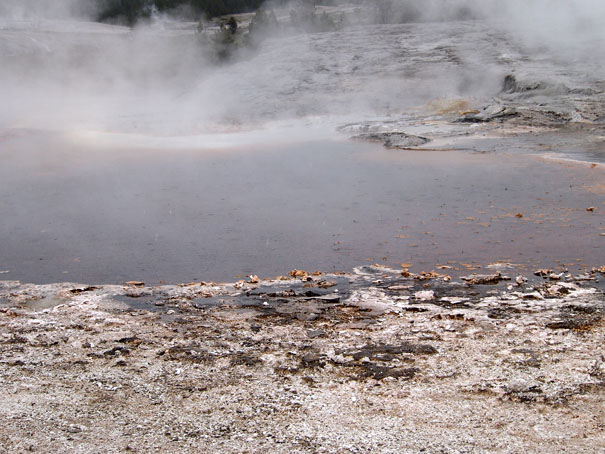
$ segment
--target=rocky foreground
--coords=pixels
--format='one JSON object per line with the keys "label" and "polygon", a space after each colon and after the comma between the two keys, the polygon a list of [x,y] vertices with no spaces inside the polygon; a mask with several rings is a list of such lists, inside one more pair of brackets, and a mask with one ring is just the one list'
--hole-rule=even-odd
{"label": "rocky foreground", "polygon": [[32,285],[11,281],[0,281],[0,418],[0,452],[206,452],[333,453],[478,452],[602,452],[605,448],[605,360],[603,353],[605,329],[605,297],[593,283],[602,278],[603,268],[579,277],[542,270],[534,280],[499,274],[467,276],[459,280],[439,273],[412,274],[379,267],[363,267],[348,275],[311,274],[295,270],[287,277],[266,281],[253,277],[235,284],[193,283],[188,285],[149,287],[135,281],[121,286]]}

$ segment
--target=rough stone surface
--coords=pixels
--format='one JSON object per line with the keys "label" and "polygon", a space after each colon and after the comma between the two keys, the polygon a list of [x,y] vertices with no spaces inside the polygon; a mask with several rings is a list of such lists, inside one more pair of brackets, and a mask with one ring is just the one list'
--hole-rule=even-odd
{"label": "rough stone surface", "polygon": [[[602,452],[605,446],[604,423],[605,359],[603,355],[605,302],[602,293],[581,282],[476,285],[469,293],[468,284],[436,278],[420,281],[385,268],[366,267],[351,274],[253,283],[137,287],[146,297],[132,294],[133,286],[29,285],[5,281],[0,283],[0,382],[1,452],[156,452],[389,453],[422,452],[466,453],[520,452]],[[435,297],[427,301],[409,298],[428,285]]]}

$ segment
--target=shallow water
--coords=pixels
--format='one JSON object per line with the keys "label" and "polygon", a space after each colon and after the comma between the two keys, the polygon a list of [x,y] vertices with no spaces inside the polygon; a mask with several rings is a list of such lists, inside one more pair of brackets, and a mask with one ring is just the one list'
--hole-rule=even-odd
{"label": "shallow water", "polygon": [[[15,21],[0,18],[0,93],[5,101],[0,116],[0,261],[1,278],[38,282],[74,281],[108,283],[134,279],[148,281],[230,280],[245,275],[275,276],[296,268],[343,272],[364,263],[405,264],[417,273],[444,264],[460,274],[495,261],[512,262],[518,268],[568,266],[578,268],[603,265],[603,169],[541,160],[543,154],[601,163],[605,156],[600,132],[604,102],[602,68],[593,60],[543,47],[537,50],[511,34],[482,21],[354,26],[335,32],[287,35],[271,39],[223,64],[213,65],[191,23],[134,30],[76,21]],[[564,135],[559,130],[519,135],[496,134],[498,123],[481,136],[482,126],[453,122],[466,109],[478,109],[493,102],[567,116],[583,127]],[[426,135],[434,140],[423,150],[386,150],[376,145],[346,140],[366,128]],[[522,82],[540,81],[538,90],[501,93],[502,79],[511,72]]]}
{"label": "shallow water", "polygon": [[[363,263],[412,264],[412,271],[430,270],[440,263],[463,271],[498,260],[530,267],[566,265],[597,266],[603,257],[604,202],[601,169],[552,163],[512,154],[385,150],[378,146],[354,142],[310,142],[273,147],[210,151],[180,150],[169,153],[140,150],[82,149],[55,136],[40,134],[4,139],[1,150],[0,237],[7,240],[0,242],[0,269],[9,271],[3,278],[37,282],[77,281],[92,283],[107,283],[131,280],[182,282],[197,280],[227,281],[250,274],[268,277],[286,273],[293,268],[327,271],[347,271]],[[598,208],[593,212],[585,211],[590,205]]]}

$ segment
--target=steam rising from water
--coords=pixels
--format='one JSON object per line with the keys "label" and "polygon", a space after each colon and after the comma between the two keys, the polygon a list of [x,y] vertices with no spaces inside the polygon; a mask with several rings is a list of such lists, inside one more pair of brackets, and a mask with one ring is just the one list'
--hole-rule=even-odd
{"label": "steam rising from water", "polygon": [[[0,6],[0,97],[3,101],[0,129],[37,128],[70,131],[92,130],[166,136],[195,135],[213,131],[228,132],[260,127],[268,122],[285,122],[302,118],[311,123],[326,124],[326,118],[338,117],[335,123],[372,116],[403,115],[435,98],[486,99],[498,92],[503,75],[513,70],[538,73],[540,77],[561,76],[572,81],[586,72],[602,78],[602,59],[605,55],[602,30],[605,23],[605,3],[594,0],[539,0],[529,1],[443,0],[386,2],[390,19],[415,21],[407,24],[368,24],[380,19],[374,1],[353,13],[352,25],[335,32],[276,36],[263,42],[259,48],[242,50],[231,62],[216,64],[194,24],[162,18],[132,29],[84,21],[92,15],[90,2],[75,0],[5,0]],[[571,61],[577,66],[569,73],[560,69]],[[527,55],[539,64],[524,62]]]}
{"label": "steam rising from water", "polygon": [[[537,165],[528,173],[518,171],[528,163],[503,167],[498,159],[466,153],[417,153],[412,161],[407,153],[381,152],[357,143],[308,144],[307,139],[332,139],[338,126],[353,122],[345,131],[354,134],[370,124],[388,128],[401,124],[408,133],[438,137],[441,131],[466,133],[472,126],[434,121],[452,105],[455,119],[461,110],[499,102],[494,95],[515,107],[552,107],[593,114],[580,120],[600,122],[603,109],[603,10],[598,2],[461,0],[371,1],[358,6],[321,9],[337,17],[346,10],[341,30],[307,33],[303,24],[287,25],[253,47],[241,47],[229,61],[218,61],[195,24],[160,16],[133,29],[91,22],[85,1],[4,0],[0,2],[0,122],[0,201],[6,221],[0,224],[2,270],[11,270],[10,278],[61,280],[65,278],[112,282],[137,278],[135,273],[160,279],[232,278],[230,272],[282,273],[285,267],[351,267],[367,259],[403,261],[402,257],[443,263],[451,258],[485,257],[496,250],[522,258],[530,250],[532,259],[560,259],[581,253],[589,259],[600,258],[593,245],[599,213],[579,219],[572,230],[559,225],[561,214],[601,203],[568,183],[568,172]],[[526,213],[535,209],[535,195],[544,192],[554,220],[540,225],[507,219],[481,233],[457,222],[460,215],[492,212]],[[199,152],[242,144],[244,152]],[[512,90],[501,93],[504,76],[513,73]],[[289,22],[289,7],[277,12],[282,24]],[[287,140],[304,145],[268,147]],[[58,130],[59,134],[22,131],[26,129]],[[530,84],[547,79],[555,84]]]}

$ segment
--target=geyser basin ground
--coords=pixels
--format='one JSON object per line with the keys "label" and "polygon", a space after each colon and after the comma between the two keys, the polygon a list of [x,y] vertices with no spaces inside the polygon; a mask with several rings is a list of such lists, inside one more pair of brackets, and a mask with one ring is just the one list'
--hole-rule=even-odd
{"label": "geyser basin ground", "polygon": [[220,150],[186,150],[106,149],[77,145],[54,134],[23,132],[2,137],[0,177],[0,270],[3,278],[39,283],[63,282],[114,283],[135,279],[151,283],[203,280],[228,281],[250,274],[268,277],[287,273],[292,268],[326,271],[347,271],[360,264],[379,263],[387,265],[410,264],[415,273],[448,264],[452,274],[499,260],[525,267],[568,267],[572,269],[602,265],[605,227],[602,166],[545,161],[537,156],[461,151],[430,151],[388,150],[364,142],[326,141]]}
{"label": "geyser basin ground", "polygon": [[[487,284],[403,276],[398,270],[368,266],[347,275],[301,276],[297,279],[216,285],[194,284],[146,287],[131,285],[88,286],[73,284],[36,285],[0,280],[0,384],[2,388],[0,438],[5,452],[34,451],[96,453],[102,444],[104,452],[345,453],[500,453],[521,452],[602,453],[605,442],[603,403],[605,364],[602,355],[605,302],[602,294],[583,280],[568,278],[556,282]],[[592,279],[602,277],[604,271],[592,273]]]}

